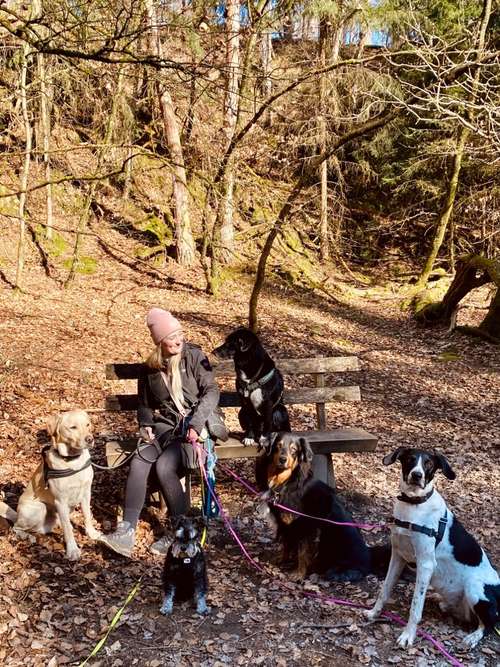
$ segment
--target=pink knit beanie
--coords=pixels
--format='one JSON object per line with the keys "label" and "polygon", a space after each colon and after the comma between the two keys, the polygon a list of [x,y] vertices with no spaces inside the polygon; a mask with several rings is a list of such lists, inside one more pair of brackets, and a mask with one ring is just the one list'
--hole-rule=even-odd
{"label": "pink knit beanie", "polygon": [[157,345],[168,336],[177,331],[181,330],[181,325],[177,319],[169,312],[159,308],[154,307],[149,310],[147,315],[146,322],[153,340],[156,345]]}

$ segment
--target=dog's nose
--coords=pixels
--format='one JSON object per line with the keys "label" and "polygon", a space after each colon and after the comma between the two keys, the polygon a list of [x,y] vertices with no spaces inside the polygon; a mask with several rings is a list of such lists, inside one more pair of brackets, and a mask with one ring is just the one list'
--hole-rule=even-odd
{"label": "dog's nose", "polygon": [[285,465],[287,461],[287,458],[285,456],[281,456],[280,455],[279,460],[280,465]]}
{"label": "dog's nose", "polygon": [[423,477],[423,473],[421,471],[417,470],[416,470],[411,473],[411,478],[415,481],[421,481]]}

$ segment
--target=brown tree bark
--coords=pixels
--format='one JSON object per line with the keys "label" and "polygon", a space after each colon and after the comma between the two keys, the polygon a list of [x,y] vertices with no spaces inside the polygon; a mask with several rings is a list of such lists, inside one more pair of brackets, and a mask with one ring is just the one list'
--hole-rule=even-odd
{"label": "brown tree bark", "polygon": [[[235,131],[238,116],[239,98],[240,32],[240,0],[228,0],[226,4],[226,57],[227,79],[224,114],[224,130],[226,137],[226,147],[230,143]],[[216,224],[216,236],[214,240],[214,251],[223,263],[230,264],[234,255],[234,225],[233,221],[234,205],[233,201],[234,185],[234,161],[231,161],[228,165],[222,185],[222,190],[218,216]],[[213,262],[216,267],[217,262]]]}
{"label": "brown tree bark", "polygon": [[449,327],[461,301],[469,292],[476,288],[492,282],[497,288],[496,294],[490,304],[487,315],[478,327],[458,326],[457,330],[469,334],[483,337],[493,342],[500,343],[500,259],[490,259],[477,255],[462,257],[458,264],[456,274],[442,301],[426,305],[416,316],[419,321],[425,325],[440,325]]}
{"label": "brown tree bark", "polygon": [[[172,170],[176,236],[176,249],[177,261],[184,266],[194,265],[195,260],[195,246],[192,234],[189,207],[189,197],[184,156],[180,135],[179,127],[171,95],[157,77],[156,86],[165,132],[166,140],[172,163]],[[153,0],[146,0],[146,6],[148,17],[150,44],[150,49],[160,60],[164,57],[158,29],[158,23],[155,4]]]}
{"label": "brown tree bark", "polygon": [[32,146],[32,129],[28,111],[27,88],[28,59],[30,47],[26,42],[21,49],[22,56],[20,90],[20,99],[25,132],[25,149],[23,165],[21,170],[20,179],[20,189],[18,210],[19,226],[19,233],[16,274],[15,283],[16,288],[21,288],[22,284],[22,277],[25,259],[25,233],[26,229],[25,210]]}

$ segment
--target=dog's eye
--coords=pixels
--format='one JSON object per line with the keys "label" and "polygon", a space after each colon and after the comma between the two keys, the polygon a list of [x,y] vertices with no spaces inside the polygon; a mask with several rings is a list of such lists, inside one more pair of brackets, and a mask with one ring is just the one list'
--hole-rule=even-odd
{"label": "dog's eye", "polygon": [[427,459],[424,463],[424,467],[427,469],[431,469],[433,466],[433,462],[429,459]]}
{"label": "dog's eye", "polygon": [[71,427],[70,425],[70,429],[75,430],[79,429],[78,428],[76,425],[72,425]]}

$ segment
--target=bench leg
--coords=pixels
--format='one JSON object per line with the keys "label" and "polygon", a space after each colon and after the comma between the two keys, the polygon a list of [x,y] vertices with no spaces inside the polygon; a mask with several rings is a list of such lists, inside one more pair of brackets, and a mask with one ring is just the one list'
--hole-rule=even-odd
{"label": "bench leg", "polygon": [[330,454],[318,454],[313,456],[312,465],[312,469],[314,478],[319,480],[331,487],[335,489],[335,481],[332,457]]}

